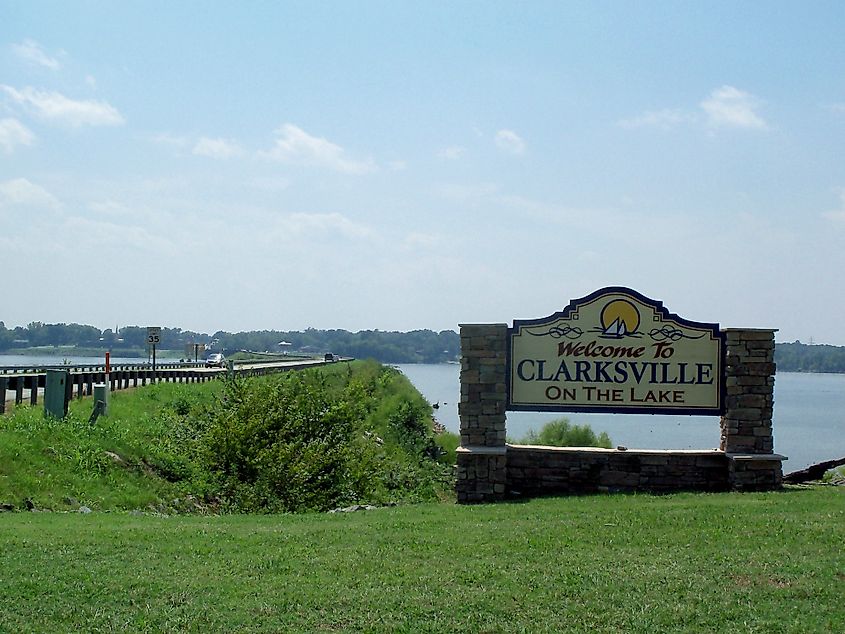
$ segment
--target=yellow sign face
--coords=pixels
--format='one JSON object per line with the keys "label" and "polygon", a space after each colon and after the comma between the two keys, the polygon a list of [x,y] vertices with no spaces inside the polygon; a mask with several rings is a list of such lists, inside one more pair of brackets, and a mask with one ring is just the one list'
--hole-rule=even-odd
{"label": "yellow sign face", "polygon": [[544,319],[515,321],[509,333],[508,410],[532,410],[682,414],[722,414],[724,398],[723,364],[724,336],[718,325],[690,321],[668,312],[660,303],[624,287],[609,287],[572,302],[561,312]]}

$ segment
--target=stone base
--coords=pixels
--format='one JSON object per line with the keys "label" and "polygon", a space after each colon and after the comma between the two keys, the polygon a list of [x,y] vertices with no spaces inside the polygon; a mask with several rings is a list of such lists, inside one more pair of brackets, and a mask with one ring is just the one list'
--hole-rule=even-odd
{"label": "stone base", "polygon": [[458,503],[478,503],[498,501],[505,499],[507,479],[507,455],[505,447],[462,446],[457,449],[457,479],[456,490]]}
{"label": "stone base", "polygon": [[458,503],[477,503],[492,502],[515,497],[527,498],[550,495],[563,495],[605,492],[630,492],[641,491],[659,493],[682,491],[766,491],[779,489],[782,485],[782,462],[786,457],[776,454],[730,454],[717,450],[632,450],[508,445],[504,447],[464,446],[457,449],[458,478],[456,487]]}
{"label": "stone base", "polygon": [[787,457],[777,454],[726,454],[729,461],[729,481],[732,489],[738,491],[769,491],[781,488],[783,480],[782,463]]}
{"label": "stone base", "polygon": [[507,488],[509,496],[532,497],[550,495],[641,491],[663,493],[679,491],[729,491],[728,460],[724,453],[717,450],[633,450],[507,445]]}

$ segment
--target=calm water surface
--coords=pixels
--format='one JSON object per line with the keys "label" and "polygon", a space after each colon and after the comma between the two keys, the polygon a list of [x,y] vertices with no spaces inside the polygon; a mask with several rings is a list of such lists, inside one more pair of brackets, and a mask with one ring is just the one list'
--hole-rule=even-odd
{"label": "calm water surface", "polygon": [[[87,365],[101,365],[105,364],[105,356],[94,357],[82,356],[46,356],[0,355],[0,367],[23,366],[59,366],[64,364]],[[136,364],[147,361],[147,359],[138,357],[131,358],[117,357],[112,356],[110,360],[111,364],[131,363]]]}
{"label": "calm water surface", "polygon": [[[775,451],[790,458],[784,465],[785,474],[821,461],[845,456],[845,374],[815,374],[779,373],[776,378],[773,428]],[[545,422],[564,416],[576,424],[589,424],[596,432],[607,431],[615,445],[647,449],[703,449],[719,447],[719,417],[684,416],[509,412],[506,417],[508,438],[519,439],[531,428],[539,430]],[[451,431],[459,432],[457,405],[460,392],[459,375],[460,365],[397,365],[431,404],[440,403],[435,413],[436,418]]]}

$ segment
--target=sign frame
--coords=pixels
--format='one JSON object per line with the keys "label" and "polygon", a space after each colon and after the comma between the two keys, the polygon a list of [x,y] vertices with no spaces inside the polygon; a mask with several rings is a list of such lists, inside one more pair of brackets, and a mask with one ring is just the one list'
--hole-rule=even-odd
{"label": "sign frame", "polygon": [[161,343],[161,327],[147,327],[147,336],[146,341],[148,346],[155,346]]}
{"label": "sign frame", "polygon": [[[514,320],[512,327],[508,327],[507,338],[505,387],[506,395],[506,411],[516,411],[635,414],[720,416],[724,414],[726,406],[725,358],[726,348],[726,335],[716,323],[698,322],[683,318],[665,308],[662,301],[651,299],[632,289],[620,286],[609,286],[597,290],[581,298],[572,300],[563,310],[543,318]],[[512,379],[514,371],[514,337],[520,335],[522,329],[550,324],[563,320],[577,320],[580,307],[593,303],[604,295],[615,295],[627,296],[653,310],[656,320],[674,322],[683,327],[700,330],[709,335],[719,348],[716,357],[717,366],[711,374],[717,383],[715,396],[718,403],[714,406],[659,406],[615,405],[611,402],[592,404],[557,402],[527,403],[520,402],[514,403]],[[558,336],[565,337],[562,331]]]}

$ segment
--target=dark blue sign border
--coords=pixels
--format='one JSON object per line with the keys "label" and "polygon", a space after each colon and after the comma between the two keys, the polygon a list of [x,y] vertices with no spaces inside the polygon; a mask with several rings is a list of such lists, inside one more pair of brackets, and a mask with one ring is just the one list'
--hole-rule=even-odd
{"label": "dark blue sign border", "polygon": [[[507,370],[506,377],[507,411],[536,411],[632,414],[721,416],[724,412],[726,392],[725,377],[725,362],[726,336],[718,324],[692,321],[670,312],[664,307],[662,301],[651,299],[632,289],[620,286],[610,286],[597,290],[582,298],[573,300],[562,310],[544,318],[525,320],[514,320],[512,328],[508,328],[506,364]],[[688,327],[710,331],[712,335],[719,343],[719,368],[715,375],[719,383],[718,390],[719,405],[715,408],[665,407],[667,408],[631,406],[623,407],[611,405],[555,405],[551,404],[517,405],[511,404],[511,386],[513,337],[520,332],[523,327],[539,325],[568,317],[580,306],[590,302],[603,295],[612,293],[627,295],[652,308],[663,318],[674,321]]]}

